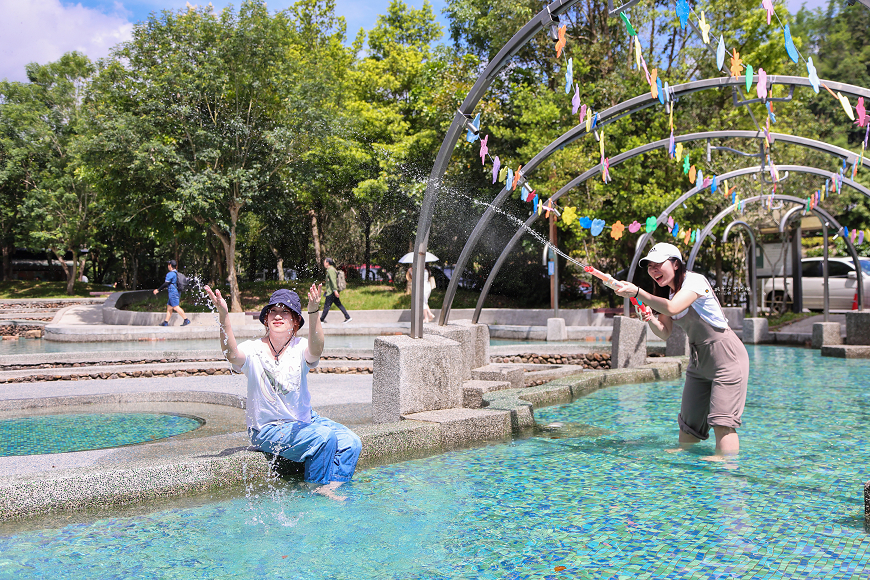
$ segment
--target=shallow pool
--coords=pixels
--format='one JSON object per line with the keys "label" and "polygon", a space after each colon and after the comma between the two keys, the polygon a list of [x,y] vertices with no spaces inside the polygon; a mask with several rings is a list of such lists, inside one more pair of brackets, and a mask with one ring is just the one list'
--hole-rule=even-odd
{"label": "shallow pool", "polygon": [[0,420],[0,441],[4,442],[0,450],[0,457],[60,453],[115,447],[153,441],[193,431],[203,425],[204,421],[193,417],[170,414],[144,413],[84,413],[76,414],[41,415]]}
{"label": "shallow pool", "polygon": [[568,405],[536,411],[539,423],[561,422],[565,426],[508,444],[492,445],[361,471],[354,482],[340,489],[349,499],[342,504],[311,494],[292,482],[256,488],[237,498],[195,507],[164,510],[142,516],[114,518],[0,537],[0,577],[5,578],[489,578],[711,578],[836,579],[868,578],[870,538],[862,529],[862,482],[869,480],[870,361],[820,358],[818,351],[751,346],[752,375],[741,440],[743,454],[735,465],[703,462],[713,443],[701,444],[695,452],[670,454],[664,450],[674,445],[681,381],[610,387]]}

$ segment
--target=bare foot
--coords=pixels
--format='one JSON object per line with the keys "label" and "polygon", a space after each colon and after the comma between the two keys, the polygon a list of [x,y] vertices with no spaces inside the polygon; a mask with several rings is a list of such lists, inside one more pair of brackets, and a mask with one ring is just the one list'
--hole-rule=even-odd
{"label": "bare foot", "polygon": [[702,460],[710,462],[725,462],[726,460],[727,459],[723,456],[719,455],[713,455],[709,456],[706,456],[701,458]]}
{"label": "bare foot", "polygon": [[333,481],[327,484],[314,489],[314,493],[317,493],[324,496],[337,501],[345,501],[348,497],[336,494],[335,491],[338,487],[342,485],[342,482]]}
{"label": "bare foot", "polygon": [[734,456],[712,455],[701,458],[702,460],[710,462],[721,463],[726,469],[733,470],[738,469],[738,464],[734,460]]}
{"label": "bare foot", "polygon": [[679,447],[677,448],[666,449],[665,451],[669,453],[676,453],[684,451],[684,449]]}

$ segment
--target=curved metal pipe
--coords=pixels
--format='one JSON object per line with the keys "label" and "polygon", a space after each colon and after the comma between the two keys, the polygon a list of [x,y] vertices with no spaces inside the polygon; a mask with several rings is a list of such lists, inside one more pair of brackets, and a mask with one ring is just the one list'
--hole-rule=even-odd
{"label": "curved metal pipe", "polygon": [[756,258],[756,241],[754,233],[750,225],[744,221],[737,220],[729,223],[726,227],[723,234],[722,242],[726,243],[731,230],[735,226],[741,227],[746,230],[750,239],[750,254],[748,254],[746,260],[750,278],[750,311],[751,317],[755,318],[757,313],[756,303],[757,281],[757,276],[755,260]]}
{"label": "curved metal pipe", "polygon": [[[686,265],[688,271],[692,268],[696,257],[705,238],[720,220],[737,209],[737,205],[731,205],[715,216],[704,228],[696,240]],[[844,240],[852,256],[857,275],[858,305],[858,310],[863,312],[863,273],[857,251],[848,237],[844,236]],[[827,212],[821,208],[815,207],[811,211],[821,218],[834,225],[838,232],[842,231],[842,226]],[[806,200],[786,195],[772,194],[774,199],[805,205]],[[771,198],[771,193],[746,199],[742,203],[752,202]]]}
{"label": "curved metal pipe", "polygon": [[[442,304],[439,324],[446,324],[458,284],[471,253],[476,246],[483,231],[491,219],[495,208],[500,208],[507,194],[503,189],[487,209],[481,218],[485,225],[480,229],[476,227],[466,242],[460,255]],[[642,95],[620,103],[601,112],[595,129],[604,127],[624,117],[661,103],[648,92]],[[528,175],[555,152],[562,149],[567,145],[587,135],[584,122],[575,126],[549,144],[524,165],[524,174]],[[734,77],[716,77],[716,78],[694,81],[670,87],[674,99],[699,91],[732,87],[736,88],[745,84],[745,79]],[[824,80],[828,87],[853,96],[866,96],[870,101],[870,90],[856,86]],[[769,87],[774,84],[811,87],[808,79],[801,77],[769,75],[768,80]],[[857,156],[847,151],[844,158],[853,162]],[[674,142],[683,142],[690,140],[677,135]],[[435,163],[437,168],[444,149],[444,144]],[[752,132],[745,132],[760,138],[760,134]],[[450,156],[455,145],[455,140],[450,148]],[[778,139],[780,134],[775,134],[771,136]],[[426,229],[431,225],[431,216]],[[466,122],[464,115],[460,123]],[[615,165],[615,160],[611,160],[611,165]],[[431,175],[435,176],[435,166]],[[430,192],[427,185],[427,197]],[[418,235],[421,230],[418,223]],[[719,137],[712,134],[710,138]],[[754,79],[758,82],[757,74]],[[444,174],[441,170],[439,177]]]}
{"label": "curved metal pipe", "polygon": [[[507,255],[522,236],[525,228],[521,227],[506,245],[489,274],[478,300],[472,320],[477,323],[484,302],[494,279],[504,262]],[[613,158],[611,167],[634,157],[656,149],[667,147],[670,140],[663,140],[638,147]],[[820,142],[797,137],[794,144],[807,146],[839,156],[846,154],[854,155],[843,149]],[[577,177],[551,197],[554,201],[570,190],[600,173],[600,166],[596,166]],[[687,191],[663,211],[657,219],[657,224],[661,224],[673,210],[690,197],[705,189],[702,184]],[[719,137],[723,133],[738,133],[737,138],[756,138],[758,133],[747,131],[737,131],[733,132],[706,132],[682,136],[676,141],[686,141],[710,138],[712,133]],[[801,173],[808,173],[831,178],[836,174],[822,169],[805,166],[778,165],[779,169]],[[628,279],[632,280],[639,258],[639,254],[648,242],[651,234],[645,233],[638,245],[629,270]],[[763,169],[759,166],[734,171],[717,176],[719,180],[752,173],[757,173]],[[854,188],[870,198],[870,190],[850,179],[843,179],[844,184]],[[538,219],[535,213],[525,223],[525,227],[529,227]],[[630,306],[627,300],[623,302],[627,317],[630,314]],[[787,135],[778,135],[777,138],[784,141]],[[870,165],[870,161],[866,160],[863,162]],[[809,146],[806,141],[812,142]],[[748,133],[751,137],[743,135]]]}

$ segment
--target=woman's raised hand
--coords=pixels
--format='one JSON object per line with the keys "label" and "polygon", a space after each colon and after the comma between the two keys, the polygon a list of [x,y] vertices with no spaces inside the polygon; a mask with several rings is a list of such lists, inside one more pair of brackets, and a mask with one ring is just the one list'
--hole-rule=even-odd
{"label": "woman's raised hand", "polygon": [[638,287],[630,282],[624,281],[619,281],[620,287],[618,290],[614,290],[616,294],[624,298],[628,298],[635,297],[638,291]]}
{"label": "woman's raised hand", "polygon": [[228,314],[228,306],[225,298],[221,296],[220,290],[214,291],[206,284],[203,288],[209,297],[211,301],[215,304],[218,310],[219,315],[224,316]]}
{"label": "woman's raised hand", "polygon": [[312,284],[308,292],[308,296],[309,302],[308,301],[307,311],[310,313],[315,313],[319,310],[320,306],[320,301],[322,294],[322,284]]}

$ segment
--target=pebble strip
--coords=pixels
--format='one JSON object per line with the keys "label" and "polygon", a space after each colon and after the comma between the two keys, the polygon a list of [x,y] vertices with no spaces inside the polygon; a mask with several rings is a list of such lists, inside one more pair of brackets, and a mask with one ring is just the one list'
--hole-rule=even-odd
{"label": "pebble strip", "polygon": [[523,354],[508,356],[490,356],[491,363],[510,363],[545,364],[572,365],[579,365],[587,369],[610,369],[610,353],[584,353],[576,354],[544,355],[533,353],[525,353]]}

